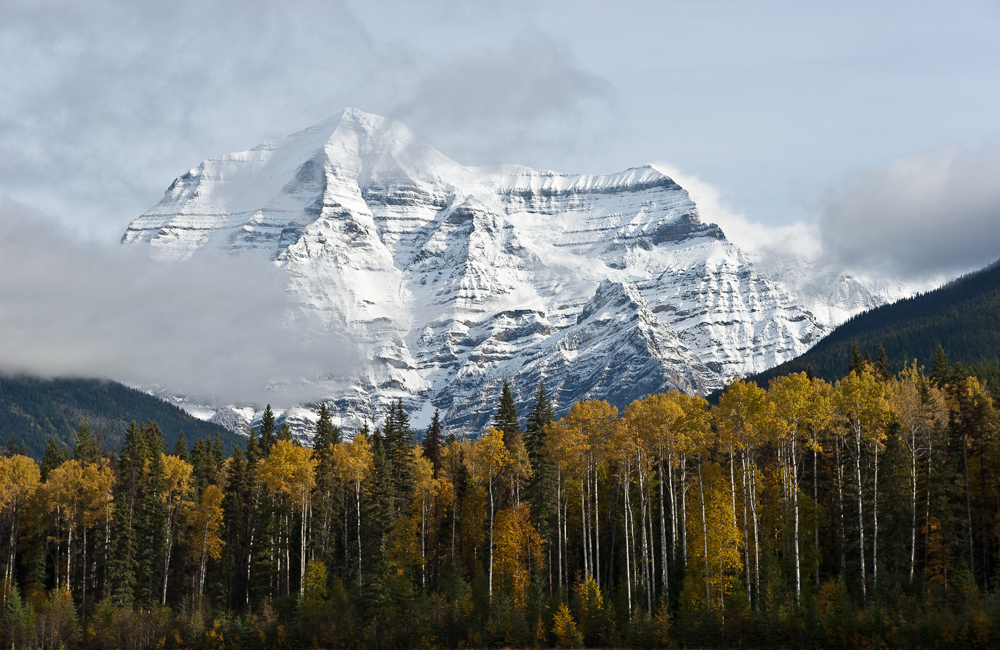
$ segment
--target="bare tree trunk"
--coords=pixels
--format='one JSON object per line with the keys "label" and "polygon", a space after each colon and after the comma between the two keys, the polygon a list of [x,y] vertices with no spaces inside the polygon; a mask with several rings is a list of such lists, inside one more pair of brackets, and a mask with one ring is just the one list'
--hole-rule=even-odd
{"label": "bare tree trunk", "polygon": [[874,472],[873,495],[873,540],[872,551],[873,589],[877,595],[878,585],[878,486],[879,454],[879,443],[876,435],[874,455]]}
{"label": "bare tree trunk", "polygon": [[745,450],[741,450],[743,501],[742,505],[744,525],[743,527],[744,545],[745,578],[748,603],[753,604],[751,588],[751,567],[749,555],[750,544],[748,524],[747,505],[748,495],[747,482],[748,484],[746,454]]}
{"label": "bare tree trunk", "polygon": [[664,490],[664,478],[662,452],[658,464],[659,494],[660,528],[660,534],[661,576],[663,588],[663,593],[669,595],[669,576],[667,560],[666,527]]}
{"label": "bare tree trunk", "polygon": [[[820,538],[819,519],[817,514],[814,524],[814,544],[817,560],[815,566],[815,575],[817,589],[820,585],[820,564],[818,559],[820,556]],[[814,509],[819,512],[818,491],[818,453],[814,443],[813,450],[813,495]]]}
{"label": "bare tree trunk", "polygon": [[301,508],[300,539],[300,581],[299,590],[300,600],[304,595],[304,579],[307,560],[308,518],[307,514],[309,505],[309,499],[307,495],[303,497],[303,502]]}
{"label": "bare tree trunk", "polygon": [[360,587],[362,584],[362,555],[361,532],[360,496],[360,481],[355,481],[356,502],[357,518],[357,535],[358,557],[358,583]]}
{"label": "bare tree trunk", "polygon": [[167,592],[172,545],[172,528],[174,512],[168,509],[166,525],[166,543],[164,563],[164,573],[161,602],[161,606],[166,604]]}
{"label": "bare tree trunk", "polygon": [[867,607],[867,595],[864,530],[863,513],[862,487],[861,464],[861,450],[862,441],[860,428],[855,428],[855,435],[856,453],[855,457],[857,488],[858,522],[859,522],[859,549],[861,582],[863,598],[863,602]]}
{"label": "bare tree trunk", "polygon": [[798,467],[796,439],[797,432],[793,431],[791,445],[792,484],[791,489],[793,498],[794,520],[794,547],[795,567],[796,589],[796,597],[797,605],[801,603],[800,543],[800,530],[798,490]]}
{"label": "bare tree trunk", "polygon": [[593,486],[594,505],[593,516],[595,533],[594,537],[596,549],[595,550],[595,575],[598,588],[601,584],[600,577],[600,568],[601,564],[600,557],[600,539],[599,516],[599,495],[598,474],[595,466],[593,478]]}
{"label": "bare tree trunk", "polygon": [[490,604],[492,604],[492,590],[494,544],[494,506],[493,483],[492,473],[488,480],[490,503],[490,556],[489,579],[489,596]]}
{"label": "bare tree trunk", "polygon": [[687,486],[686,481],[686,475],[687,471],[686,462],[686,454],[682,454],[680,458],[681,466],[681,519],[680,523],[682,535],[682,553],[684,565],[684,573],[687,574],[688,566],[687,541],[687,527],[686,522],[687,518],[686,499]]}
{"label": "bare tree trunk", "polygon": [[840,576],[846,574],[846,530],[844,500],[844,476],[843,465],[841,455],[841,443],[839,439],[835,446],[836,452],[837,474],[838,499],[839,507],[839,533]]}
{"label": "bare tree trunk", "polygon": [[711,594],[709,580],[708,549],[707,528],[706,514],[702,474],[702,458],[699,454],[698,467],[699,491],[701,506],[701,515],[703,531],[704,557],[706,600],[707,609],[711,610]]}
{"label": "bare tree trunk", "polygon": [[562,519],[561,504],[562,494],[561,461],[557,466],[557,544],[559,568],[558,575],[560,589],[563,585],[563,555],[562,532]]}
{"label": "bare tree trunk", "polygon": [[629,612],[629,618],[632,619],[632,572],[630,564],[630,547],[629,540],[630,518],[631,510],[629,500],[629,475],[626,467],[624,479],[624,490],[623,488],[625,508],[624,512],[625,534],[625,544],[626,576],[627,591]]}

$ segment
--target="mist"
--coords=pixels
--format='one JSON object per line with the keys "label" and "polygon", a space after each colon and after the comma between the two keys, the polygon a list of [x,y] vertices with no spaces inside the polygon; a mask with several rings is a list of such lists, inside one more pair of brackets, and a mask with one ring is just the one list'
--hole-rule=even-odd
{"label": "mist", "polygon": [[[320,380],[327,382],[348,377],[358,365],[358,351],[342,333],[305,313],[285,289],[284,272],[265,260],[225,255],[197,257],[182,263],[153,262],[144,249],[110,244],[79,243],[57,224],[10,203],[0,206],[0,359],[0,373],[28,373],[44,377],[96,377],[112,379],[144,389],[163,389],[219,405],[236,402],[270,403],[280,408],[322,397]],[[317,382],[311,388],[302,382]]]}

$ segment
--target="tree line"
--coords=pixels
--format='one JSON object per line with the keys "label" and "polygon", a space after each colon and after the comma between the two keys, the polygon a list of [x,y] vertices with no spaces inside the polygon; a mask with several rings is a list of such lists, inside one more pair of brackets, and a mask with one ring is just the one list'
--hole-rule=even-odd
{"label": "tree line", "polygon": [[6,541],[1,591],[4,641],[14,648],[342,647],[579,646],[800,646],[996,647],[1000,642],[1000,491],[998,421],[992,394],[941,351],[928,374],[913,362],[897,375],[854,354],[849,374],[833,384],[801,372],[776,378],[765,388],[734,378],[713,407],[705,399],[676,392],[647,396],[620,410],[599,399],[575,403],[561,419],[542,385],[523,421],[517,412],[508,382],[503,385],[491,427],[475,441],[445,432],[437,412],[419,443],[401,401],[372,429],[366,425],[347,440],[322,406],[311,441],[296,441],[268,407],[246,444],[227,457],[218,440],[199,439],[190,450],[182,434],[171,452],[155,422],[128,427],[120,454],[112,454],[82,425],[72,452],[52,443],[40,464],[10,449],[0,461],[0,538]]}

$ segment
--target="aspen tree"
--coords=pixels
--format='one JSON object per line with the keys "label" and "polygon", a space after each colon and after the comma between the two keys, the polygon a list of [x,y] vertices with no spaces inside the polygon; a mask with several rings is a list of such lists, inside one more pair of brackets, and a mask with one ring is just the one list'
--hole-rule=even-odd
{"label": "aspen tree", "polygon": [[877,490],[878,468],[878,452],[884,436],[883,428],[888,414],[888,406],[884,399],[884,388],[867,369],[859,374],[853,371],[838,384],[835,400],[835,409],[850,434],[851,450],[855,463],[859,536],[859,555],[863,600],[867,605],[867,581],[865,555],[865,535],[861,465],[865,447],[869,444],[874,448],[874,497],[873,501],[874,521],[873,559],[873,582],[877,586],[877,574],[878,494]]}
{"label": "aspen tree", "polygon": [[[317,462],[313,457],[312,450],[298,445],[288,440],[277,440],[262,464],[260,472],[262,481],[274,492],[280,493],[290,500],[292,504],[300,509],[300,582],[299,586],[300,598],[303,594],[306,557],[308,514],[312,491],[315,485],[315,471]],[[287,574],[289,567],[286,559],[285,568]]]}
{"label": "aspen tree", "polygon": [[339,443],[334,446],[334,461],[338,477],[345,485],[351,485],[354,491],[356,504],[357,526],[358,573],[358,585],[362,585],[362,551],[361,528],[361,485],[371,470],[373,460],[372,445],[363,431],[356,434],[351,443]]}
{"label": "aspen tree", "polygon": [[503,432],[493,428],[489,428],[484,436],[476,442],[473,450],[476,471],[481,482],[486,484],[489,496],[490,512],[489,528],[490,532],[489,541],[490,558],[489,575],[489,595],[492,603],[492,592],[494,564],[494,521],[495,507],[494,484],[510,461],[510,457],[505,445]]}

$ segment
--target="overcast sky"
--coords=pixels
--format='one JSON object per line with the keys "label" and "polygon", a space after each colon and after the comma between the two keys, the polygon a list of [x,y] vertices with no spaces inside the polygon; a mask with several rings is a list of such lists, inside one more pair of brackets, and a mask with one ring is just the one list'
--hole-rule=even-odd
{"label": "overcast sky", "polygon": [[172,180],[207,157],[244,149],[313,124],[349,106],[397,118],[448,156],[464,164],[518,163],[569,172],[603,173],[656,161],[702,189],[706,220],[719,221],[737,243],[760,250],[781,234],[806,232],[813,247],[837,263],[908,278],[954,275],[1000,258],[1000,3],[994,2],[531,2],[221,2],[174,0],[168,3],[0,0],[0,218],[63,224],[59,246],[113,245],[130,220],[156,203]]}

